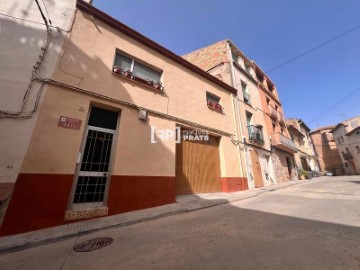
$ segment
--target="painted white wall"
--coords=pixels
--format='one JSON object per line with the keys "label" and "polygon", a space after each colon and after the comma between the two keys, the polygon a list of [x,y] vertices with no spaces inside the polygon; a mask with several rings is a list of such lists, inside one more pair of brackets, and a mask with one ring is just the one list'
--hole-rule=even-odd
{"label": "painted white wall", "polygon": [[[39,55],[47,37],[50,43],[48,50],[38,71],[38,75],[42,77],[51,77],[61,50],[61,46],[74,17],[76,6],[76,0],[45,0],[39,2],[46,18],[50,19],[52,23],[51,31],[47,32],[39,10],[34,0],[19,0],[15,1],[2,1],[0,8],[0,13],[5,14],[0,16],[0,110],[5,111],[16,112],[20,109],[24,95],[31,79],[33,67],[38,60]],[[15,182],[19,172],[37,117],[36,113],[29,119],[7,118],[0,116],[0,183]],[[32,110],[41,84],[35,81],[30,89],[27,104],[24,111],[28,112]],[[45,86],[41,96],[45,94],[46,88]]]}
{"label": "painted white wall", "polygon": [[270,153],[260,150],[258,150],[259,156],[260,165],[261,167],[263,180],[264,186],[268,186],[277,183],[274,173],[273,167],[272,160],[270,156]]}

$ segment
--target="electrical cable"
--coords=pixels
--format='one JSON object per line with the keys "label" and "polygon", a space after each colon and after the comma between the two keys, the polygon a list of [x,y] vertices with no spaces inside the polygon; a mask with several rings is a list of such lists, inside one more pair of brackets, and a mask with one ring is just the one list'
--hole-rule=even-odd
{"label": "electrical cable", "polygon": [[40,66],[42,62],[46,52],[49,45],[49,32],[51,31],[47,23],[47,19],[45,17],[37,0],[34,1],[36,2],[42,17],[46,25],[46,30],[47,28],[46,34],[45,43],[43,47],[41,48],[41,52],[38,57],[38,60],[33,67],[32,74],[31,78],[26,90],[19,110],[15,112],[0,110],[0,118],[23,118],[27,119],[32,117],[33,114],[37,109],[42,91],[43,87],[43,83],[40,87],[35,97],[36,97],[34,105],[31,111],[27,112],[23,112],[25,108],[28,103],[28,98],[34,81],[36,77],[36,73]]}
{"label": "electrical cable", "polygon": [[[47,25],[44,23],[32,20],[26,19],[24,19],[10,15],[6,14],[0,12],[0,15],[14,19],[26,22],[30,22],[36,24],[43,25]],[[64,32],[65,32],[69,33],[71,29],[71,28],[68,30],[66,30],[57,26],[55,26],[49,25],[50,28],[52,28],[60,30]],[[76,12],[76,9],[75,10]]]}
{"label": "electrical cable", "polygon": [[[45,8],[46,13],[48,18],[50,18],[49,15],[46,5],[44,0],[42,0],[43,4]],[[50,19],[49,19],[48,19],[50,26],[52,23]]]}
{"label": "electrical cable", "polygon": [[[330,39],[316,46],[311,49],[292,58],[268,70],[263,72],[266,77],[270,77],[266,74],[284,66],[295,61],[300,58],[305,56],[310,53],[317,50],[334,41],[342,37],[347,34],[360,28],[360,24],[359,24]],[[324,112],[319,116],[308,122],[309,123],[310,123],[318,119],[334,108],[349,97],[356,92],[360,90],[360,88],[352,92],[348,95],[346,96],[336,104]],[[253,79],[249,73],[248,75],[248,79],[244,82],[246,83]],[[258,82],[258,88],[260,84]]]}
{"label": "electrical cable", "polygon": [[273,71],[290,63],[314,51],[319,49],[337,39],[347,34],[360,28],[360,24],[356,26],[347,30],[344,32],[318,45],[311,49],[292,58],[270,69],[264,72],[267,73],[268,73]]}
{"label": "electrical cable", "polygon": [[37,5],[41,15],[45,23],[47,29],[49,29],[49,26],[48,21],[45,16],[39,4],[38,0],[35,0],[35,1]]}
{"label": "electrical cable", "polygon": [[315,121],[323,116],[328,112],[333,109],[348,98],[352,95],[359,91],[360,90],[360,86],[358,87],[343,98],[340,100],[335,104],[328,109],[326,110],[322,113],[310,121],[307,122],[310,123],[311,123]]}
{"label": "electrical cable", "polygon": [[59,87],[60,88],[71,91],[75,91],[84,94],[88,95],[112,102],[137,109],[142,109],[146,111],[151,114],[156,115],[190,126],[197,127],[201,129],[207,130],[214,133],[230,137],[234,135],[228,132],[212,128],[190,121],[157,111],[147,108],[128,102],[97,93],[88,89],[84,89],[61,82],[48,78],[40,78],[35,74],[37,81],[47,84]]}

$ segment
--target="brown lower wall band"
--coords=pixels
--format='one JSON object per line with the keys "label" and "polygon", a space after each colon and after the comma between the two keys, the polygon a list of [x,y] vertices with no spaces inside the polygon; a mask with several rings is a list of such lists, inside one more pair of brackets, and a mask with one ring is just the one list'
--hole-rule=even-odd
{"label": "brown lower wall band", "polygon": [[[20,174],[15,185],[14,191],[2,225],[0,231],[1,236],[21,233],[69,223],[79,221],[65,221],[64,217],[66,212],[74,176],[70,175],[46,174]],[[175,177],[167,176],[112,176],[111,179],[107,205],[109,209],[109,215],[113,215],[125,212],[158,206],[175,202]]]}

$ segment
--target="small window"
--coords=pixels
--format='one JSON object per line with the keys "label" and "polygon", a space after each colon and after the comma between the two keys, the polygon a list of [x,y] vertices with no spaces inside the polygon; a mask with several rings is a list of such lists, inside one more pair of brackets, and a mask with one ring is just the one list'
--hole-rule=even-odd
{"label": "small window", "polygon": [[235,61],[237,64],[238,56],[233,52],[231,52],[233,61]]}
{"label": "small window", "polygon": [[263,83],[264,79],[264,78],[261,74],[257,73],[256,76],[257,80],[261,83]]}
{"label": "small window", "polygon": [[250,94],[248,92],[247,84],[245,82],[241,81],[241,85],[243,94],[243,99],[245,103],[250,104],[251,104],[250,99]]}
{"label": "small window", "polygon": [[345,167],[348,168],[348,164],[346,163],[344,163]]}
{"label": "small window", "polygon": [[358,131],[357,130],[356,135],[360,135],[360,131]]}
{"label": "small window", "polygon": [[151,81],[155,83],[157,83],[161,81],[162,72],[158,71],[153,68],[129,57],[119,53],[116,53],[116,57],[115,59],[114,66],[120,67],[123,72],[127,71],[131,72],[133,76],[138,77],[147,81]]}
{"label": "small window", "polygon": [[278,106],[276,104],[275,106],[275,110],[277,111],[278,110]]}
{"label": "small window", "polygon": [[277,123],[273,122],[272,123],[273,132],[275,132],[276,128],[276,124]]}
{"label": "small window", "polygon": [[267,85],[268,83],[268,88],[270,92],[273,92],[274,88],[274,87],[268,80]]}
{"label": "small window", "polygon": [[266,98],[266,102],[268,106],[270,103],[270,99],[268,98]]}
{"label": "small window", "polygon": [[222,110],[222,108],[220,104],[220,98],[214,95],[207,92],[206,95],[206,99],[208,107],[218,110]]}
{"label": "small window", "polygon": [[246,64],[245,65],[245,70],[250,76],[250,66]]}
{"label": "small window", "polygon": [[357,153],[360,153],[360,147],[358,146],[356,146]]}
{"label": "small window", "polygon": [[338,144],[341,144],[341,142],[340,138],[337,138],[338,142]]}
{"label": "small window", "polygon": [[342,135],[340,138],[342,143],[344,143],[344,139]]}
{"label": "small window", "polygon": [[246,112],[246,117],[247,125],[248,127],[252,125],[252,113],[251,113],[247,111]]}

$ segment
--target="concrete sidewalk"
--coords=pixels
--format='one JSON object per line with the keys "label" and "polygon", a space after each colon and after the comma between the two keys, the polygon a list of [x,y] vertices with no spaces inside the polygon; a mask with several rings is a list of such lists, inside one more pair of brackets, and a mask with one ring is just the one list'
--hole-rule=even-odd
{"label": "concrete sidewalk", "polygon": [[256,189],[229,193],[213,193],[190,195],[184,195],[176,197],[177,203],[141,210],[121,214],[68,224],[11,236],[0,237],[0,253],[4,253],[27,248],[39,245],[58,241],[83,234],[89,233],[103,229],[130,225],[144,221],[177,214],[194,211],[201,209],[254,197],[262,193],[274,191],[296,185],[308,183],[314,180],[297,180]]}

